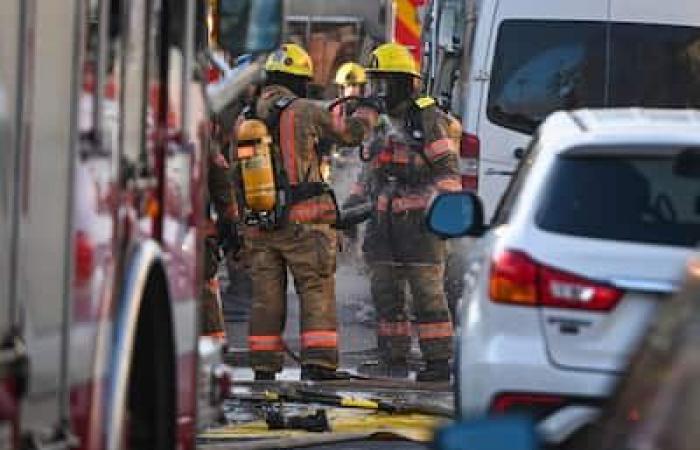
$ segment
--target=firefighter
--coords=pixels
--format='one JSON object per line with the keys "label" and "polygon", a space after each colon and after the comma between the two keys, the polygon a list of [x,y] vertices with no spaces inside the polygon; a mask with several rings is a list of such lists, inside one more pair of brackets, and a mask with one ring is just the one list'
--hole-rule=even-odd
{"label": "firefighter", "polygon": [[365,69],[359,64],[352,62],[346,62],[339,67],[336,73],[334,82],[339,87],[339,98],[364,96],[364,88],[367,81]]}
{"label": "firefighter", "polygon": [[[322,179],[317,144],[323,137],[348,145],[358,145],[368,131],[365,119],[334,117],[319,104],[305,98],[307,85],[313,74],[312,61],[304,49],[294,44],[286,44],[269,56],[265,66],[266,83],[253,107],[253,116],[241,121],[237,131],[238,148],[243,184],[242,195],[246,213],[246,238],[250,241],[252,261],[253,298],[248,339],[251,363],[257,380],[273,380],[282,369],[284,345],[282,337],[286,319],[287,269],[291,272],[300,301],[302,379],[335,379],[338,360],[338,342],[335,296],[336,235],[331,225],[336,221],[337,209],[332,192]],[[249,143],[253,143],[257,160],[248,164],[245,159],[250,149]],[[271,135],[264,137],[265,130]]]}
{"label": "firefighter", "polygon": [[[363,97],[367,79],[365,69],[360,64],[353,62],[345,62],[337,69],[334,82],[337,87],[338,98],[331,110],[334,117],[340,118],[352,115],[358,105],[358,99]],[[332,174],[332,179],[335,190],[341,196],[349,191],[350,186],[356,177],[359,169],[358,164],[358,147],[336,146],[329,146],[330,173]],[[348,254],[343,248],[343,253]]]}
{"label": "firefighter", "polygon": [[235,224],[238,220],[238,209],[231,181],[229,160],[224,153],[228,143],[226,138],[227,134],[222,132],[220,125],[212,123],[213,137],[207,134],[203,137],[209,149],[208,160],[208,171],[207,175],[209,199],[217,215],[216,224],[212,219],[207,220],[204,254],[205,278],[200,306],[200,326],[201,334],[216,338],[225,343],[226,337],[220,289],[217,274],[223,247],[224,253],[230,250],[238,244],[237,228]]}
{"label": "firefighter", "polygon": [[363,151],[369,158],[344,207],[350,207],[369,202],[374,206],[374,213],[367,226],[363,248],[370,271],[371,294],[378,314],[377,338],[380,355],[379,370],[387,376],[405,377],[408,373],[407,362],[413,326],[409,320],[404,289],[406,282],[410,288],[420,347],[426,366],[417,376],[417,381],[448,381],[453,331],[443,285],[446,251],[444,241],[429,232],[424,223],[426,209],[432,197],[439,192],[460,190],[457,149],[448,132],[449,120],[431,98],[416,96],[421,82],[417,66],[409,50],[399,44],[387,43],[372,51],[370,64],[367,70],[370,95],[379,100],[384,113],[378,117],[374,131]]}

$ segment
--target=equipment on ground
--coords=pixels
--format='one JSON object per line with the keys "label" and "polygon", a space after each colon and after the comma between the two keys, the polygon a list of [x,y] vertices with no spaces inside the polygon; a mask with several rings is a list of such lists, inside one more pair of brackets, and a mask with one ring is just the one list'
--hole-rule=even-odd
{"label": "equipment on ground", "polygon": [[289,404],[313,404],[333,407],[362,409],[395,414],[424,414],[450,418],[454,416],[453,410],[435,405],[421,404],[404,401],[351,396],[328,392],[310,387],[289,387],[278,390],[267,390],[261,393],[245,394],[234,394],[229,398],[243,401],[267,404],[267,403],[276,404],[282,403]]}
{"label": "equipment on ground", "polygon": [[265,413],[265,420],[270,430],[278,430],[282,429],[301,430],[312,432],[324,432],[331,431],[328,418],[324,409],[318,409],[312,414],[285,414],[281,408],[270,408]]}

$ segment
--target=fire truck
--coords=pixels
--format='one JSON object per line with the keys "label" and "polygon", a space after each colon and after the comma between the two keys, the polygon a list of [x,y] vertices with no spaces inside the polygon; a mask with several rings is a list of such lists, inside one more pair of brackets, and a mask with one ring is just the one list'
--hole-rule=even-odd
{"label": "fire truck", "polygon": [[289,3],[287,19],[287,40],[300,44],[308,50],[314,63],[313,94],[322,97],[334,97],[336,93],[332,85],[332,79],[339,65],[347,61],[367,63],[369,52],[379,44],[385,42],[395,42],[408,46],[419,65],[422,58],[421,29],[426,9],[426,0],[361,0],[353,1],[295,0]]}
{"label": "fire truck", "polygon": [[[3,0],[0,4],[0,282],[0,449],[192,449],[196,430],[198,365],[197,301],[200,288],[200,222],[203,217],[204,157],[196,126],[204,120],[206,99],[195,77],[198,29],[206,26],[200,0]],[[268,9],[281,8],[279,0],[220,0],[242,27],[241,42],[246,41],[247,14],[261,3]],[[267,22],[265,35],[273,43],[275,23]]]}

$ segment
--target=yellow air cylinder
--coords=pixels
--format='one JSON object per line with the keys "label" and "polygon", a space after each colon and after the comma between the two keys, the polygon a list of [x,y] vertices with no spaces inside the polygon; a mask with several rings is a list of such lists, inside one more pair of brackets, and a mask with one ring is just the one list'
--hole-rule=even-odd
{"label": "yellow air cylinder", "polygon": [[276,191],[271,143],[272,139],[264,122],[256,119],[250,119],[242,122],[239,126],[237,134],[238,143],[237,152],[245,195],[246,207],[255,212],[272,211],[276,202]]}

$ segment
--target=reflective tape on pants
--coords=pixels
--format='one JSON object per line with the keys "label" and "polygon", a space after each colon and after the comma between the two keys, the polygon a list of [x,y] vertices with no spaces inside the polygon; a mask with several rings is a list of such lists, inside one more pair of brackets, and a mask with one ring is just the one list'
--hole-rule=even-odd
{"label": "reflective tape on pants", "polygon": [[318,348],[337,348],[338,340],[338,336],[336,331],[306,331],[301,334],[301,346],[303,349]]}
{"label": "reflective tape on pants", "polygon": [[411,336],[411,323],[408,321],[393,322],[383,321],[379,321],[377,331],[378,336],[389,337],[394,337]]}
{"label": "reflective tape on pants", "polygon": [[419,339],[424,340],[432,339],[451,338],[453,335],[453,330],[452,323],[448,321],[442,322],[422,323],[418,324],[418,329]]}
{"label": "reflective tape on pants", "polygon": [[258,336],[253,335],[248,337],[248,341],[249,347],[251,351],[272,351],[277,352],[283,350],[283,344],[281,336],[277,335],[278,336],[270,335],[264,336],[256,335]]}
{"label": "reflective tape on pants", "polygon": [[316,199],[312,199],[307,201],[298,203],[291,206],[289,214],[289,220],[294,223],[335,223],[336,213],[335,204],[330,201],[320,201]]}

